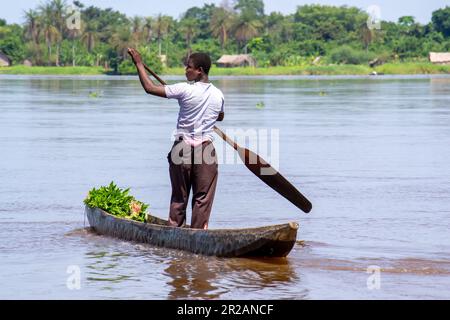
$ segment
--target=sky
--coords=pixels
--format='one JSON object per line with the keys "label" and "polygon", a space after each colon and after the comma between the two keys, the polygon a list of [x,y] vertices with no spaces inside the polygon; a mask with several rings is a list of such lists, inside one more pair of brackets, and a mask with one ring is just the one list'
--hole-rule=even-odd
{"label": "sky", "polygon": [[[450,6],[450,0],[349,0],[311,0],[307,1],[291,0],[264,0],[266,14],[276,11],[286,14],[294,13],[298,5],[309,4],[340,5],[355,6],[365,10],[371,6],[376,5],[380,8],[380,16],[382,20],[393,21],[397,21],[399,17],[409,15],[415,17],[418,22],[425,24],[431,21],[431,15],[433,11],[446,6]],[[212,3],[219,5],[225,0],[168,0],[164,1],[156,0],[82,0],[80,1],[86,5],[93,5],[104,8],[111,7],[130,16],[138,15],[141,16],[154,16],[160,13],[169,15],[178,19],[181,14],[191,7],[196,6],[202,6],[206,3]],[[8,23],[23,23],[23,11],[32,8],[34,8],[46,0],[14,0],[12,1],[2,0],[1,5],[0,18],[6,19]],[[229,3],[233,3],[233,0],[228,0]],[[70,3],[73,1],[66,1]]]}

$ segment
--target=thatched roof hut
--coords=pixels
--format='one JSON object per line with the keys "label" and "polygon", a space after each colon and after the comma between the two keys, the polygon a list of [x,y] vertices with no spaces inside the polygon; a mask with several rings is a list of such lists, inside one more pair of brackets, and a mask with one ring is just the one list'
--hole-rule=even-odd
{"label": "thatched roof hut", "polygon": [[7,67],[11,65],[11,60],[4,54],[0,52],[0,67]]}
{"label": "thatched roof hut", "polygon": [[256,60],[250,55],[246,54],[243,54],[239,55],[223,55],[217,62],[217,66],[220,67],[241,67],[248,66],[255,67],[256,65]]}
{"label": "thatched roof hut", "polygon": [[441,53],[435,52],[430,52],[429,55],[429,61],[435,64],[450,64],[450,53],[446,53],[440,52]]}

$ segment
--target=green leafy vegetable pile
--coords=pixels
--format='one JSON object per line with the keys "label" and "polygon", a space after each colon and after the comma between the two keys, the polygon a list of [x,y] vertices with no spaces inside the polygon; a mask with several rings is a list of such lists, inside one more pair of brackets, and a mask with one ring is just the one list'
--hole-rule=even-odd
{"label": "green leafy vegetable pile", "polygon": [[109,186],[103,186],[98,189],[94,188],[89,192],[87,198],[83,201],[88,206],[102,209],[111,214],[119,217],[142,222],[145,222],[146,215],[146,211],[149,207],[149,205],[139,201],[129,194],[130,188],[123,190],[119,188],[112,181]]}

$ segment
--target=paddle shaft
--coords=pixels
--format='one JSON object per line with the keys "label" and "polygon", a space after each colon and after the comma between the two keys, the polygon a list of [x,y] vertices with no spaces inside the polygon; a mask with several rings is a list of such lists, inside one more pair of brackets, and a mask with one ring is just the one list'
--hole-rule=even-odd
{"label": "paddle shaft", "polygon": [[[214,126],[214,131],[225,141],[236,150],[247,168],[265,183],[284,197],[297,207],[306,213],[310,212],[312,208],[311,202],[305,197],[288,181],[284,177],[262,158],[255,153],[248,149],[240,147],[237,143],[230,138],[216,126]],[[156,79],[163,85],[167,83],[163,80],[145,64],[143,63],[145,69]]]}
{"label": "paddle shaft", "polygon": [[143,64],[145,69],[156,79],[163,85],[167,85],[167,83],[163,80],[152,70],[144,63]]}

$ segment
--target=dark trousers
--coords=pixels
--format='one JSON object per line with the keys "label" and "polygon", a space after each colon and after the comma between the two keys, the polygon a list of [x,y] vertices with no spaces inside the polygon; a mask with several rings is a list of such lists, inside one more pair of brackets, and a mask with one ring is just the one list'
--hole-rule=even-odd
{"label": "dark trousers", "polygon": [[186,225],[186,209],[188,204],[191,187],[193,192],[192,203],[192,213],[191,228],[200,229],[207,229],[215,193],[218,176],[218,164],[213,142],[206,142],[194,148],[181,140],[175,142],[168,156],[170,177],[171,181],[172,189],[169,218],[169,223],[171,226],[182,227]]}

